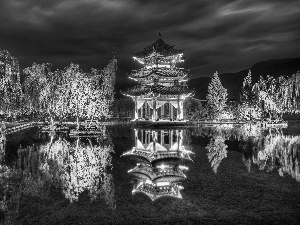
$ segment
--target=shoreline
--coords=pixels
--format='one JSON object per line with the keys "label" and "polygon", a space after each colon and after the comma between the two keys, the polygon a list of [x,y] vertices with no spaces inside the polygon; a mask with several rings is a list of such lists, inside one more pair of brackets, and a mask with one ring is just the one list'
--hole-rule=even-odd
{"label": "shoreline", "polygon": [[[154,121],[156,122],[150,121],[114,121],[100,122],[97,124],[101,126],[124,125],[130,125],[134,127],[143,128],[161,128],[184,127],[195,127],[202,126],[211,127],[215,127],[219,125],[233,125],[254,124],[260,124],[262,128],[276,127],[280,127],[285,128],[287,127],[289,123],[294,124],[300,123],[298,120],[294,121],[288,121],[284,122],[276,123],[261,121],[256,122],[244,121],[226,121],[204,120],[199,121]],[[8,135],[16,132],[36,126],[48,126],[50,122],[32,121],[21,121],[17,122],[5,122],[5,131],[2,130],[1,133],[4,133]],[[71,126],[76,126],[78,123],[69,121],[62,123],[62,125]],[[85,122],[80,122],[80,126],[86,124]],[[58,125],[58,122],[53,123]]]}

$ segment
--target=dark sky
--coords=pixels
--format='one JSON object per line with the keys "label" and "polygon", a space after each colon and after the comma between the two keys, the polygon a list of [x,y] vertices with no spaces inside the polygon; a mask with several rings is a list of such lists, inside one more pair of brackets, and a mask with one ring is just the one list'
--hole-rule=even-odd
{"label": "dark sky", "polygon": [[115,50],[119,69],[118,76],[124,77],[133,69],[141,68],[139,64],[132,59],[131,52],[139,52],[158,38],[158,31],[161,31],[163,40],[179,49],[184,49],[185,62],[178,66],[188,68],[193,77],[210,76],[216,71],[220,73],[235,72],[251,66],[257,62],[270,59],[300,57],[300,1],[286,0],[259,0],[237,1],[185,0],[175,1],[159,0],[155,1],[137,0],[31,0],[0,0],[0,48],[7,50],[20,61],[21,70],[35,62],[39,63],[46,62],[52,63],[53,69],[66,67],[72,62],[79,64],[87,73],[91,67],[100,68],[106,65],[110,57],[109,53]]}

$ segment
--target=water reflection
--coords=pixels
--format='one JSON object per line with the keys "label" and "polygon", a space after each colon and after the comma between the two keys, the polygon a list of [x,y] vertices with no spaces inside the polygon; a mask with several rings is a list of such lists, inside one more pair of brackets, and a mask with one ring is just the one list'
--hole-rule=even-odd
{"label": "water reflection", "polygon": [[252,164],[256,164],[260,170],[263,170],[269,172],[277,169],[280,176],[289,175],[291,176],[299,182],[300,180],[300,170],[299,166],[300,152],[300,135],[285,135],[285,129],[278,127],[268,127],[267,129],[263,129],[259,124],[245,124],[240,126],[226,125],[217,125],[213,127],[200,127],[196,129],[189,130],[190,135],[208,137],[210,142],[206,145],[208,159],[214,172],[216,173],[221,161],[227,157],[228,149],[228,143],[235,141],[239,141],[239,149],[230,149],[233,150],[237,150],[242,152],[242,159],[248,171],[250,173]]}
{"label": "water reflection", "polygon": [[13,220],[18,212],[21,196],[37,197],[41,199],[51,199],[51,188],[60,191],[67,200],[71,203],[78,201],[79,197],[83,192],[87,192],[89,197],[93,201],[102,198],[110,209],[116,209],[114,182],[113,177],[110,173],[113,148],[112,141],[105,131],[102,135],[91,137],[82,137],[76,136],[69,138],[67,134],[51,132],[45,135],[45,139],[42,143],[38,143],[24,147],[20,146],[17,151],[18,157],[11,166],[7,166],[5,159],[5,145],[6,141],[1,141],[0,168],[0,190],[1,194],[0,198],[1,210],[5,217],[5,222],[8,223]]}
{"label": "water reflection", "polygon": [[78,200],[80,194],[87,190],[91,200],[96,200],[99,196],[103,196],[107,201],[107,204],[113,209],[115,206],[113,194],[114,194],[113,179],[112,175],[108,172],[111,165],[113,146],[110,139],[105,135],[94,137],[82,137],[76,136],[69,140],[62,134],[60,135],[54,140],[55,135],[50,133],[50,142],[40,146],[40,151],[43,159],[39,167],[41,171],[51,177],[52,184],[54,184],[59,188],[61,188],[65,197],[70,200],[71,203]]}
{"label": "water reflection", "polygon": [[132,194],[140,192],[145,194],[153,201],[164,196],[170,196],[178,198],[182,198],[180,191],[184,188],[180,183],[186,179],[185,171],[189,169],[186,164],[193,161],[190,156],[193,152],[185,148],[183,144],[183,130],[151,130],[135,129],[135,146],[130,150],[124,153],[122,156],[131,158],[136,163],[136,167],[128,171],[128,172],[136,177],[136,183],[133,188]]}
{"label": "water reflection", "polygon": [[248,139],[241,141],[240,145],[242,149],[243,153],[243,159],[246,166],[249,172],[251,168],[251,163],[256,164],[260,170],[264,170],[268,172],[272,171],[276,169],[278,170],[280,176],[289,175],[291,176],[299,182],[300,182],[300,169],[299,165],[300,153],[300,135],[296,136],[284,135],[281,129],[270,129],[266,133],[266,135],[257,137],[248,137]]}
{"label": "water reflection", "polygon": [[[194,199],[193,205],[200,208],[204,198],[208,202],[225,203],[225,209],[230,197],[235,205],[240,205],[244,196],[248,194],[248,208],[252,207],[259,202],[255,196],[252,203],[249,196],[265,189],[262,184],[257,185],[258,180],[253,178],[252,173],[276,171],[281,176],[288,176],[299,182],[300,178],[299,160],[300,156],[300,135],[287,129],[271,127],[264,129],[258,124],[246,124],[238,126],[226,125],[169,130],[165,129],[135,129],[132,136],[128,136],[130,128],[113,127],[108,131],[103,127],[102,135],[92,136],[70,136],[66,133],[44,133],[34,143],[16,147],[15,154],[6,154],[14,149],[10,146],[11,136],[6,137],[4,133],[0,135],[0,219],[5,216],[5,223],[13,223],[16,218],[24,218],[29,207],[40,205],[34,201],[39,200],[45,204],[51,205],[53,211],[58,211],[65,207],[73,208],[81,205],[82,201],[87,202],[94,201],[99,213],[112,213],[117,216],[130,214],[132,210],[137,210],[136,201],[139,195],[146,195],[153,201],[162,197],[185,198],[179,202],[183,204]],[[135,195],[132,199],[124,195],[124,187],[128,182],[123,175],[128,172],[135,184],[129,189]],[[112,171],[112,153],[114,149],[113,141],[116,146],[124,145],[125,141],[132,144],[124,153],[122,148],[116,148],[116,155],[122,154],[122,158],[114,157],[115,167]],[[223,193],[223,184],[227,185],[229,191],[234,185],[239,194],[232,192],[226,201],[219,196],[219,191]],[[264,173],[259,177],[265,179],[263,183],[274,182],[274,174],[269,176]],[[118,210],[110,211],[116,209],[115,190],[115,184],[121,188],[116,188],[119,206]],[[128,162],[126,158],[132,161],[129,171],[123,171]],[[216,176],[212,173],[222,173],[222,169],[226,170],[226,176]],[[291,179],[280,179],[281,184],[291,182]],[[141,209],[143,212],[149,208],[146,202]],[[239,165],[245,165],[244,170],[235,170]],[[13,160],[8,160],[8,156],[17,155]],[[118,180],[114,181],[112,172],[115,176]],[[184,182],[190,179],[189,183]]]}

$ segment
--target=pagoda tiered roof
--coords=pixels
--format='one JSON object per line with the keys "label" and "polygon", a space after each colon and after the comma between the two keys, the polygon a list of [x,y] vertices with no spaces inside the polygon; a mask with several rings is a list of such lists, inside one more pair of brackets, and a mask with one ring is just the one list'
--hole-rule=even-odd
{"label": "pagoda tiered roof", "polygon": [[138,185],[136,187],[132,192],[134,194],[138,192],[144,193],[145,194],[153,201],[161,197],[168,196],[178,198],[182,198],[182,196],[180,192],[183,188],[182,186],[177,184],[178,183],[160,182],[162,183],[152,183],[148,182],[140,181]]}
{"label": "pagoda tiered roof", "polygon": [[121,155],[124,156],[129,156],[145,158],[147,161],[151,163],[157,160],[159,160],[171,158],[175,158],[183,160],[191,161],[192,162],[193,161],[189,155],[194,153],[190,151],[183,148],[178,151],[171,151],[157,152],[145,150],[136,149],[134,146],[133,149],[126,152]]}
{"label": "pagoda tiered roof", "polygon": [[138,70],[136,70],[129,76],[132,78],[147,78],[152,75],[153,76],[157,76],[165,78],[168,77],[173,78],[177,77],[181,77],[182,78],[187,76],[187,72],[186,72],[182,70],[184,69],[175,67],[176,68],[158,67],[153,67],[155,68],[150,68],[148,69],[142,68]]}
{"label": "pagoda tiered roof", "polygon": [[145,48],[141,51],[136,53],[132,53],[133,56],[139,58],[145,58],[149,56],[153,53],[155,53],[158,55],[164,56],[165,57],[180,54],[184,53],[183,52],[183,50],[180,50],[174,49],[174,45],[172,46],[168,44],[163,41],[160,34],[159,33],[159,38],[152,44]]}
{"label": "pagoda tiered roof", "polygon": [[122,93],[129,96],[133,96],[150,95],[150,94],[157,95],[175,95],[190,94],[191,92],[186,85],[182,85],[178,84],[178,85],[169,86],[157,85],[150,85],[142,86],[138,85],[128,89],[126,90],[128,91],[124,92]]}
{"label": "pagoda tiered roof", "polygon": [[128,173],[130,173],[140,178],[149,179],[153,181],[161,181],[176,182],[181,181],[186,179],[186,175],[184,174],[182,169],[166,169],[162,170],[156,169],[148,165],[138,164],[136,167],[128,171]]}

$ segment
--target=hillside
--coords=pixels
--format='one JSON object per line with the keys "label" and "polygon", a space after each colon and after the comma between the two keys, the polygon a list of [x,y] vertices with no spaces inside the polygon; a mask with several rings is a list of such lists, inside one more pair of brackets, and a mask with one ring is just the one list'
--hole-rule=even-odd
{"label": "hillside", "polygon": [[[300,58],[290,58],[286,59],[274,59],[260,62],[255,64],[251,67],[240,71],[235,73],[229,73],[221,74],[220,77],[222,84],[227,90],[229,99],[237,99],[245,76],[248,74],[249,70],[251,70],[252,76],[252,82],[257,82],[260,76],[267,77],[265,76],[270,75],[276,78],[282,75],[290,76],[300,70]],[[194,89],[196,94],[195,97],[199,99],[206,99],[207,89],[209,83],[211,78],[205,77],[200,78],[193,79],[188,82],[188,84],[191,89]]]}

